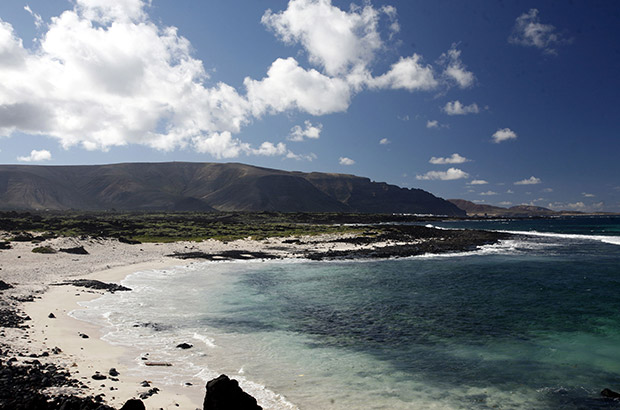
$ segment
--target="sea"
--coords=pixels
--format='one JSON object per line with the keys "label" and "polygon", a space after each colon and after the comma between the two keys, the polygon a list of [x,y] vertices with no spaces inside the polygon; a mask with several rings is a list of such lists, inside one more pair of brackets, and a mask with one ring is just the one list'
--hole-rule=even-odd
{"label": "sea", "polygon": [[[515,237],[470,252],[383,260],[312,261],[300,260],[195,263],[164,270],[149,270],[132,273],[121,283],[134,291],[112,293],[88,302],[72,316],[101,325],[108,343],[127,346],[132,355],[133,371],[172,385],[203,382],[224,373],[235,379],[267,409],[597,409],[620,408],[620,402],[599,396],[604,387],[620,392],[620,217],[615,216],[431,222],[438,229],[483,229],[515,233]],[[144,359],[170,363],[174,366],[158,369],[144,366]],[[184,342],[194,346],[185,350],[175,347]]]}

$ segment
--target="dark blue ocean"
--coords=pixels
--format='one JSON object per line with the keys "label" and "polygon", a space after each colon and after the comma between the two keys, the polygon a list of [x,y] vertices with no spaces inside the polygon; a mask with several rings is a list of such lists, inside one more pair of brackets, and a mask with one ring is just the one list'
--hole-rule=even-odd
{"label": "dark blue ocean", "polygon": [[[223,372],[242,381],[242,386],[260,399],[264,408],[337,409],[570,409],[620,408],[620,403],[600,398],[602,388],[620,391],[620,217],[581,217],[529,220],[434,222],[436,227],[488,229],[520,233],[515,238],[468,253],[376,261],[317,262],[299,261],[224,263],[199,263],[164,271],[135,272],[122,283],[135,291],[112,294],[88,303],[88,309],[75,312],[76,317],[105,325],[108,342],[129,345],[136,351],[136,371],[146,371],[138,358],[148,352],[151,358],[176,363],[162,378],[162,382],[182,384],[190,380],[206,380]],[[180,342],[191,342],[195,347],[184,352],[174,347]],[[136,327],[144,322],[158,325]]]}

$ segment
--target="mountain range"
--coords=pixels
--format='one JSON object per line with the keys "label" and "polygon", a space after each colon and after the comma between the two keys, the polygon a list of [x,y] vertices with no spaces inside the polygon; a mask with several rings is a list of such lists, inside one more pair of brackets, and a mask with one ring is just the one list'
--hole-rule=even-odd
{"label": "mountain range", "polygon": [[128,163],[101,165],[57,166],[13,165],[0,165],[0,210],[104,210],[145,211],[163,210],[172,211],[255,211],[310,212],[402,213],[465,216],[465,211],[452,203],[419,189],[408,189],[348,174],[294,172],[257,167],[238,163],[207,163],[168,162],[164,163]]}
{"label": "mountain range", "polygon": [[499,217],[519,217],[542,216],[548,216],[565,214],[569,214],[569,212],[559,212],[543,207],[528,205],[519,205],[508,208],[483,204],[476,204],[476,203],[461,199],[451,199],[447,200],[466,212],[468,216]]}

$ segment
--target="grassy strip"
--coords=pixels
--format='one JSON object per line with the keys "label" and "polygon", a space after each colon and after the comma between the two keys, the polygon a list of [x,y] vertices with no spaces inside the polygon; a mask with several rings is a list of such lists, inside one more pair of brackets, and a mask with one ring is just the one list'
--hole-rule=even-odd
{"label": "grassy strip", "polygon": [[[27,240],[29,235],[21,232],[38,232],[43,234],[43,238],[60,236],[71,237],[116,237],[132,241],[149,242],[199,241],[209,239],[214,239],[226,241],[250,237],[257,240],[273,237],[281,237],[335,233],[360,233],[362,228],[344,225],[327,224],[332,214],[291,214],[269,213],[166,213],[162,212],[152,213],[86,213],[70,212],[60,213],[0,212],[0,230],[8,231],[16,238]],[[42,239],[40,234],[37,239]]]}

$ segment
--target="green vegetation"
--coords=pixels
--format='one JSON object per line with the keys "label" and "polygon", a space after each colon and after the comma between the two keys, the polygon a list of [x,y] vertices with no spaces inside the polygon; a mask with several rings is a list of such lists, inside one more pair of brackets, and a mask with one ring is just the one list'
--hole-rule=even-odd
{"label": "green vegetation", "polygon": [[361,233],[367,229],[347,223],[373,223],[401,218],[393,215],[337,214],[274,213],[268,212],[252,213],[222,212],[204,213],[182,212],[153,212],[149,213],[125,212],[38,212],[0,212],[0,230],[9,231],[14,239],[31,240],[35,238],[27,232],[37,232],[36,239],[51,238],[59,236],[88,237],[113,237],[130,242],[171,242],[183,240],[196,241],[211,239],[226,241],[250,237],[257,240],[273,237],[283,237],[332,233]]}

